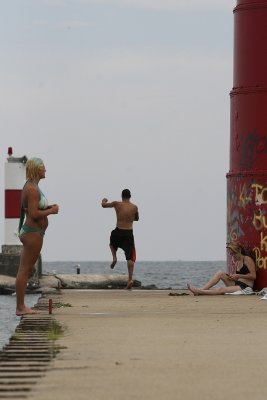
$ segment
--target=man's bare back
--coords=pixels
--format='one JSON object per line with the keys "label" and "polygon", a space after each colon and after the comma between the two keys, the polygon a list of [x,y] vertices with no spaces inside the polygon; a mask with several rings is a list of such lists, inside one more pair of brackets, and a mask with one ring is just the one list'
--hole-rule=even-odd
{"label": "man's bare back", "polygon": [[102,207],[107,208],[111,207],[115,208],[117,218],[117,222],[116,226],[121,229],[133,229],[133,222],[138,220],[139,218],[138,213],[138,209],[136,205],[132,203],[127,199],[123,199],[122,201],[114,201],[108,204],[108,200],[106,198],[102,200]]}

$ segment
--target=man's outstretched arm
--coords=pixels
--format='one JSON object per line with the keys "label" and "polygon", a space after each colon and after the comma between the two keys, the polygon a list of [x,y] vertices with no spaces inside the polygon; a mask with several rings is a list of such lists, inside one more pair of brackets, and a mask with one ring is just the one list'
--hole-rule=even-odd
{"label": "man's outstretched arm", "polygon": [[115,205],[116,201],[110,202],[109,203],[107,198],[103,198],[101,204],[103,208],[110,208],[115,207]]}

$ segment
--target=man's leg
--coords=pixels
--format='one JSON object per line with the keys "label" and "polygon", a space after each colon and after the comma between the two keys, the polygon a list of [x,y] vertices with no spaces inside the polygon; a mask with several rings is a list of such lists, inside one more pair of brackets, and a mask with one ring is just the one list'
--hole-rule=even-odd
{"label": "man's leg", "polygon": [[112,254],[113,260],[110,266],[111,269],[115,269],[114,268],[117,262],[116,250],[115,249],[112,245],[110,245],[110,249]]}
{"label": "man's leg", "polygon": [[131,260],[127,260],[128,274],[128,281],[126,289],[128,289],[128,290],[132,288],[133,284],[133,278],[134,262]]}

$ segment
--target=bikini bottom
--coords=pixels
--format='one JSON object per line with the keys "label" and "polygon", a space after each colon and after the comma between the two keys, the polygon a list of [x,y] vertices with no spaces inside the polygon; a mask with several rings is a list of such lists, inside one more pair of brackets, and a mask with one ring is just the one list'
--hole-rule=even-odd
{"label": "bikini bottom", "polygon": [[246,289],[244,288],[251,287],[243,282],[239,281],[235,281],[235,286],[239,286],[241,290]]}
{"label": "bikini bottom", "polygon": [[19,238],[20,237],[24,234],[31,233],[38,233],[42,236],[46,235],[45,234],[45,230],[42,228],[34,228],[29,226],[25,224],[21,227],[19,234]]}

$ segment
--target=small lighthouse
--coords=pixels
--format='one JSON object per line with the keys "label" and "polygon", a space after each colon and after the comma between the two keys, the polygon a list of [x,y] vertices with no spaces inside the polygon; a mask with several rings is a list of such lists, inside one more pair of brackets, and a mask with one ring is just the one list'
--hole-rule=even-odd
{"label": "small lighthouse", "polygon": [[25,166],[27,160],[26,156],[15,158],[13,155],[12,147],[8,147],[8,156],[7,161],[5,164],[5,227],[4,244],[2,247],[3,253],[16,254],[20,252],[21,244],[18,237],[18,228],[20,216],[21,204],[21,197],[22,189],[26,179]]}
{"label": "small lighthouse", "polygon": [[[5,166],[5,192],[4,196],[5,200],[4,211],[5,220],[4,227],[4,243],[2,246],[2,253],[0,253],[0,275],[16,276],[19,264],[20,254],[22,246],[18,236],[18,229],[20,217],[21,205],[21,199],[22,189],[26,180],[26,166],[27,158],[25,155],[21,157],[14,157],[12,147],[8,147],[8,157]],[[39,275],[41,268],[41,260],[40,256],[37,265],[37,275]]]}

